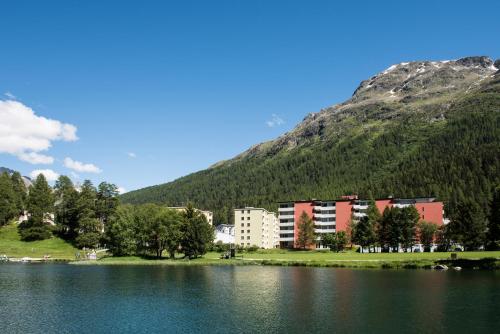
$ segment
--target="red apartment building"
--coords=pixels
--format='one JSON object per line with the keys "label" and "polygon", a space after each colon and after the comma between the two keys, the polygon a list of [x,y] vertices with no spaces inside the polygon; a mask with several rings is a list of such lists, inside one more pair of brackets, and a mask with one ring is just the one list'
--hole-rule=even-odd
{"label": "red apartment building", "polygon": [[[366,215],[366,211],[369,204],[369,200],[358,199],[357,196],[344,196],[339,200],[314,200],[287,202],[279,202],[279,208],[280,242],[280,248],[294,248],[298,237],[298,226],[300,215],[304,212],[314,221],[316,233],[332,233],[338,231],[346,231],[351,218],[358,219]],[[411,199],[389,198],[375,200],[376,205],[381,213],[388,207],[398,207],[415,206],[420,215],[420,219],[440,225],[443,225],[443,202],[437,201],[433,198],[415,198]]]}

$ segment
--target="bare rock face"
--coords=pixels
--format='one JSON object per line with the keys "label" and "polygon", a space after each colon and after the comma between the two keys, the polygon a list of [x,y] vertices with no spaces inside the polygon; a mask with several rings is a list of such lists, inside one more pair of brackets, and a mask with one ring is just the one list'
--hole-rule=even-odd
{"label": "bare rock face", "polygon": [[419,113],[427,117],[429,123],[446,120],[446,113],[454,99],[465,94],[472,93],[484,83],[498,75],[500,67],[500,59],[495,61],[486,56],[472,56],[456,60],[434,61],[423,61],[405,62],[393,65],[367,80],[362,81],[351,97],[343,103],[326,108],[317,113],[311,113],[291,131],[274,140],[256,145],[239,155],[235,159],[265,154],[269,156],[317,141],[339,138],[351,127],[363,122],[376,121],[386,121],[400,117],[410,112]]}
{"label": "bare rock face", "polygon": [[469,67],[473,67],[477,66],[481,67],[485,67],[485,68],[490,66],[494,63],[493,62],[489,57],[483,56],[476,56],[472,57],[468,57],[462,58],[456,61],[457,64]]}
{"label": "bare rock face", "polygon": [[352,102],[359,102],[374,99],[390,101],[398,101],[403,99],[403,102],[414,101],[417,99],[427,98],[438,95],[454,93],[466,90],[479,81],[483,80],[499,69],[495,67],[493,61],[487,57],[479,56],[477,57],[468,57],[452,61],[422,61],[402,63],[390,66],[389,68],[373,77],[369,80],[363,81],[353,94]]}

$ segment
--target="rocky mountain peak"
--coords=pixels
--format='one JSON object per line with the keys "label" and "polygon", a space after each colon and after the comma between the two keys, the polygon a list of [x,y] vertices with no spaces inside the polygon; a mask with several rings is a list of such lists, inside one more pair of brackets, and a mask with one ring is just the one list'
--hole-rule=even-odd
{"label": "rocky mountain peak", "polygon": [[408,102],[418,98],[427,98],[438,95],[452,93],[469,89],[498,70],[494,63],[489,57],[481,56],[473,56],[456,60],[434,61],[423,61],[405,62],[393,65],[367,80],[363,81],[355,91],[349,103],[375,99],[379,100]]}
{"label": "rocky mountain peak", "polygon": [[248,156],[263,155],[273,156],[281,151],[286,151],[305,144],[336,138],[340,140],[344,134],[349,132],[350,128],[362,123],[366,126],[372,121],[385,121],[398,118],[407,113],[422,113],[431,122],[445,120],[446,111],[455,99],[475,90],[499,73],[500,60],[494,61],[486,56],[473,56],[456,60],[403,62],[392,66],[362,82],[356,90],[351,98],[343,103],[326,108],[314,113],[310,113],[292,130],[282,135],[274,140],[255,145],[235,158],[237,160]]}

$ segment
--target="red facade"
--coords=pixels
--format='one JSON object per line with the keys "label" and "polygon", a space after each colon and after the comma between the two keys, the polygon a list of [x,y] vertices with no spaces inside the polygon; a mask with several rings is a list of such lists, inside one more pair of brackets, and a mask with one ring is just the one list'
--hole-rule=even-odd
{"label": "red facade", "polygon": [[[415,206],[422,220],[433,223],[439,226],[443,225],[443,203],[430,198],[416,199],[398,199],[389,198],[385,199],[377,199],[375,203],[381,215],[387,207],[399,206],[400,207],[411,205]],[[335,204],[335,221],[331,223],[335,226],[335,231],[346,231],[353,216],[357,209],[366,210],[366,201],[361,201],[356,198],[344,198],[337,201],[328,201]],[[313,200],[309,201],[300,201],[294,202],[294,241],[293,243],[296,247],[299,228],[300,215],[304,212],[312,219],[315,217],[314,207],[319,206],[326,201]],[[359,205],[356,209],[354,205]]]}

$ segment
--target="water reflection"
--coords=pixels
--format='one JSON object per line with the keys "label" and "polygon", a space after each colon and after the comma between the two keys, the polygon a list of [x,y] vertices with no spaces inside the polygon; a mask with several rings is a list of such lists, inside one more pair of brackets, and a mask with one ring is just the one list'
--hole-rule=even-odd
{"label": "water reflection", "polygon": [[117,266],[17,265],[0,265],[0,313],[3,319],[0,325],[0,333],[21,332],[39,333],[56,332],[87,333],[116,332],[280,333],[378,333],[403,333],[466,331],[496,332],[500,325],[498,308],[500,297],[500,278],[496,272],[455,272],[362,270],[290,267],[199,267]]}

